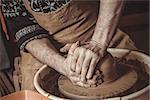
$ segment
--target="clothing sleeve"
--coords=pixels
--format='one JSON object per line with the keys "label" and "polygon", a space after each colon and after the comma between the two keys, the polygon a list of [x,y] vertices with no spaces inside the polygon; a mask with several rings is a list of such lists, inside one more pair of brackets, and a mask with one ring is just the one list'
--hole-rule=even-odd
{"label": "clothing sleeve", "polygon": [[34,25],[29,25],[22,28],[17,31],[16,30],[15,37],[15,38],[17,42],[19,49],[24,51],[26,49],[24,49],[27,43],[35,39],[38,39],[48,37],[47,31],[46,31],[37,24],[32,24]]}
{"label": "clothing sleeve", "polygon": [[30,15],[23,4],[24,3],[20,0],[20,1],[11,0],[13,1],[9,0],[2,0],[2,9],[3,15],[6,20],[5,20],[7,27],[8,34],[11,40],[17,43],[17,44],[20,49],[21,50],[25,50],[25,47],[27,43],[35,39],[44,38],[48,37],[48,32],[38,25],[32,16],[33,15]]}

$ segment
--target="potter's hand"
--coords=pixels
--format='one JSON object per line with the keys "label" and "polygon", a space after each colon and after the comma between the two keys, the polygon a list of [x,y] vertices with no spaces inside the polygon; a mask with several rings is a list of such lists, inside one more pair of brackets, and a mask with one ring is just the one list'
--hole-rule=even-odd
{"label": "potter's hand", "polygon": [[[102,77],[103,77],[99,70],[96,70],[92,78],[91,79],[87,79],[86,82],[82,82],[80,79],[80,81],[76,81],[75,83],[72,84],[76,85],[87,88],[95,87],[102,83],[103,81]],[[81,78],[81,75],[80,76]]]}
{"label": "potter's hand", "polygon": [[101,72],[97,70],[94,74],[92,78],[92,79],[85,80],[87,81],[83,83],[80,79],[81,77],[81,75],[77,74],[76,73],[72,71],[68,72],[68,75],[67,76],[74,85],[76,85],[87,88],[94,87],[95,87],[102,83],[103,82],[102,78],[103,76],[99,73]]}
{"label": "potter's hand", "polygon": [[95,41],[91,40],[91,41],[83,43],[83,45],[85,48],[90,50],[94,52],[101,58],[105,55],[103,54],[106,53],[106,52],[102,45],[100,44]]}
{"label": "potter's hand", "polygon": [[[96,66],[98,61],[102,59],[106,52],[106,51],[101,45],[96,42],[91,40],[92,41],[86,42],[83,44],[82,44],[85,49],[86,47],[86,50],[91,50],[89,51],[91,56],[92,56],[90,64],[89,69],[87,73],[86,78],[89,79],[91,78],[94,72],[94,70]],[[89,56],[87,54],[84,55]]]}
{"label": "potter's hand", "polygon": [[92,76],[94,72],[96,65],[99,60],[100,57],[94,52],[90,50],[85,48],[86,47],[81,46],[81,47],[76,48],[73,55],[71,70],[78,74],[81,74],[81,82],[84,82],[82,83],[86,82],[86,79],[90,79]]}
{"label": "potter's hand", "polygon": [[[102,82],[101,77],[101,75],[97,69],[96,73],[95,71],[93,77],[91,75],[92,78],[87,80],[83,82],[83,81],[80,80],[82,79],[81,76],[83,74],[78,74],[74,71],[70,70],[72,69],[69,70],[69,68],[73,67],[74,66],[70,66],[68,65],[72,65],[71,64],[74,59],[73,54],[74,53],[76,48],[78,48],[77,43],[76,45],[74,44],[67,44],[62,48],[59,50],[62,52],[68,52],[68,57],[67,55],[66,61],[66,63],[67,61],[66,66],[68,66],[70,67],[65,67],[68,68],[67,72],[68,70],[68,74],[67,77],[71,80],[74,85],[76,85],[84,87],[94,87],[101,83]],[[84,45],[87,47],[88,45],[89,44]],[[69,49],[69,53],[68,51]]]}
{"label": "potter's hand", "polygon": [[[62,52],[64,52],[66,49],[68,52],[68,54],[64,62],[63,66],[65,69],[65,76],[69,78],[72,82],[74,84],[79,81],[80,81],[80,76],[71,70],[72,60],[73,57],[72,56],[74,52],[75,49],[79,46],[79,42],[75,42],[77,43],[74,43],[68,46],[70,47],[68,48],[67,49],[68,45],[67,45],[61,49],[59,50]],[[69,52],[68,50],[69,48]]]}
{"label": "potter's hand", "polygon": [[[100,58],[102,58],[104,53],[103,54],[104,50],[99,47],[95,42],[91,41],[89,42],[87,42],[81,45],[84,45],[75,49],[77,50],[74,50],[72,61],[71,69],[72,71],[78,73],[76,74],[81,74],[81,81],[84,82],[87,80],[85,79],[90,79],[92,76],[94,72],[96,65]],[[69,48],[70,48],[72,44],[68,44],[66,45],[59,51],[63,52],[67,52]]]}

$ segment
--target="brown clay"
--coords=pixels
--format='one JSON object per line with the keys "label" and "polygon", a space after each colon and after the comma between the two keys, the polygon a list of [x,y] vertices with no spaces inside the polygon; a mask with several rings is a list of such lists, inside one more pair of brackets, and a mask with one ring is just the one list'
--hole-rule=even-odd
{"label": "brown clay", "polygon": [[107,54],[101,61],[97,66],[100,71],[102,72],[103,78],[104,83],[101,84],[103,84],[108,83],[118,78],[116,77],[118,76],[117,73],[117,71],[113,57],[112,58],[111,54],[107,53]]}
{"label": "brown clay", "polygon": [[115,96],[125,91],[131,87],[137,80],[137,75],[136,71],[135,71],[128,67],[130,66],[126,66],[122,64],[121,64],[118,66],[117,67],[114,63],[114,60],[112,56],[108,53],[98,65],[97,67],[102,73],[104,77],[103,78],[104,82],[98,86],[94,88],[86,88],[73,85],[70,80],[63,76],[60,77],[58,81],[58,84],[60,92],[64,94],[67,97],[74,99],[100,99]]}
{"label": "brown clay", "polygon": [[[117,83],[116,87],[117,86],[119,89],[119,93],[118,93],[115,95],[109,96],[107,95],[107,97],[113,97],[117,95],[117,97],[120,97],[134,93],[140,90],[149,85],[149,75],[148,68],[149,68],[147,64],[144,64],[144,63],[137,60],[128,60],[124,58],[122,59],[114,57],[116,58],[114,58],[116,65],[118,71],[119,69],[119,74],[122,73],[118,79],[112,82],[110,82],[114,84],[109,84],[112,86]],[[65,96],[61,93],[60,92],[60,85],[58,81],[59,75],[59,73],[49,67],[46,68],[46,69],[42,71],[40,75],[39,82],[42,88],[49,93],[56,96],[63,98],[69,98],[69,97],[65,95]],[[126,80],[122,82],[122,81],[118,84],[117,81],[121,79],[121,75],[123,75],[127,73],[127,71],[132,73],[132,75],[133,76],[129,75],[130,79],[131,77],[134,78],[133,75],[132,71],[129,71],[125,68],[128,67],[130,66],[130,68],[134,69],[138,75],[138,78],[136,82],[132,87],[131,85],[132,85],[129,79],[128,81],[126,77],[125,79]],[[106,90],[106,89],[112,92],[115,89],[111,88],[113,87],[109,88],[108,84],[106,85],[99,85],[103,87],[99,91],[101,94],[101,90]],[[126,85],[126,87],[130,88],[125,91],[120,90],[121,87],[122,89],[122,84],[123,84],[127,83],[127,81],[130,86]],[[79,91],[81,95],[81,92],[84,92],[85,95],[85,91],[82,91],[81,90],[82,90],[86,89],[87,93],[88,92],[90,93],[88,89],[84,88]],[[76,94],[75,94],[76,97],[79,96],[77,97],[81,96]],[[145,99],[137,99],[140,100],[147,100]],[[67,83],[67,85],[69,89],[69,85]],[[148,98],[148,96],[147,96],[143,98]],[[93,87],[93,90],[95,93],[94,89]],[[90,97],[90,95],[86,97]],[[91,87],[90,92],[92,89]],[[69,93],[72,94],[73,96],[73,93]],[[103,96],[104,99],[106,96],[106,94],[104,98]],[[59,84],[59,88],[58,86]],[[129,87],[131,86],[131,88]],[[72,91],[74,91],[73,89]],[[102,96],[100,97],[102,98]],[[71,96],[70,98],[72,98]],[[99,98],[98,100],[100,100]],[[59,80],[60,82],[60,79]],[[133,79],[132,80],[133,82]],[[108,92],[107,93],[108,95]]]}

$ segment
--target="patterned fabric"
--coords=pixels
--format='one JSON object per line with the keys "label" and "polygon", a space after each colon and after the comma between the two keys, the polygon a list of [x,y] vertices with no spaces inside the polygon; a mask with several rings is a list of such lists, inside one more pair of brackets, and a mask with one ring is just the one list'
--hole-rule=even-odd
{"label": "patterned fabric", "polygon": [[17,41],[23,36],[24,36],[32,32],[36,32],[35,31],[40,29],[41,28],[37,25],[30,25],[32,26],[28,26],[22,29],[17,32],[16,32],[15,36]]}
{"label": "patterned fabric", "polygon": [[25,45],[31,40],[39,38],[48,37],[47,31],[42,28],[37,24],[35,20],[32,16],[32,15],[29,14],[24,5],[22,0],[1,0],[2,5],[1,3],[2,12],[4,16],[6,22],[7,30],[9,34],[8,34],[11,41],[13,41],[13,42],[18,44],[18,47],[21,49],[19,50],[24,50]]}
{"label": "patterned fabric", "polygon": [[[29,14],[24,5],[22,0],[1,0],[2,12],[6,20],[7,27],[8,31],[9,35],[8,33],[9,38],[13,41],[17,41],[18,47],[21,49],[19,50],[24,50],[24,46],[30,41],[34,39],[48,37],[47,31],[46,31],[38,25],[33,17]],[[59,9],[64,6],[72,0],[29,0],[30,4],[31,7],[33,11],[38,12],[43,12],[45,13],[55,11]]]}
{"label": "patterned fabric", "polygon": [[1,0],[2,4],[2,10],[4,14],[5,17],[11,17],[11,18],[19,16],[26,16],[27,14],[25,9],[23,5],[22,7],[23,3],[23,1],[21,0]]}
{"label": "patterned fabric", "polygon": [[62,7],[70,1],[72,0],[29,0],[31,8],[33,11],[38,12],[48,13],[49,12],[55,11]]}

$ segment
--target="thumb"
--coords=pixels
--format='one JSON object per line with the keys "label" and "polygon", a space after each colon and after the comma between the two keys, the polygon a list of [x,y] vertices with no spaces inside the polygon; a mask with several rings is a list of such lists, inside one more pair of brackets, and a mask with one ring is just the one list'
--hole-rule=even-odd
{"label": "thumb", "polygon": [[68,52],[68,54],[71,54],[72,55],[77,47],[79,46],[79,41],[77,41],[77,42],[72,44]]}
{"label": "thumb", "polygon": [[74,43],[70,44],[72,43],[67,44],[63,47],[60,49],[60,52],[66,53],[69,52],[70,49],[70,52],[72,55],[71,51],[72,53],[75,49],[76,48],[79,46],[79,41],[75,42],[77,43]]}
{"label": "thumb", "polygon": [[67,53],[69,50],[72,44],[66,44],[64,47],[60,48],[60,52]]}

